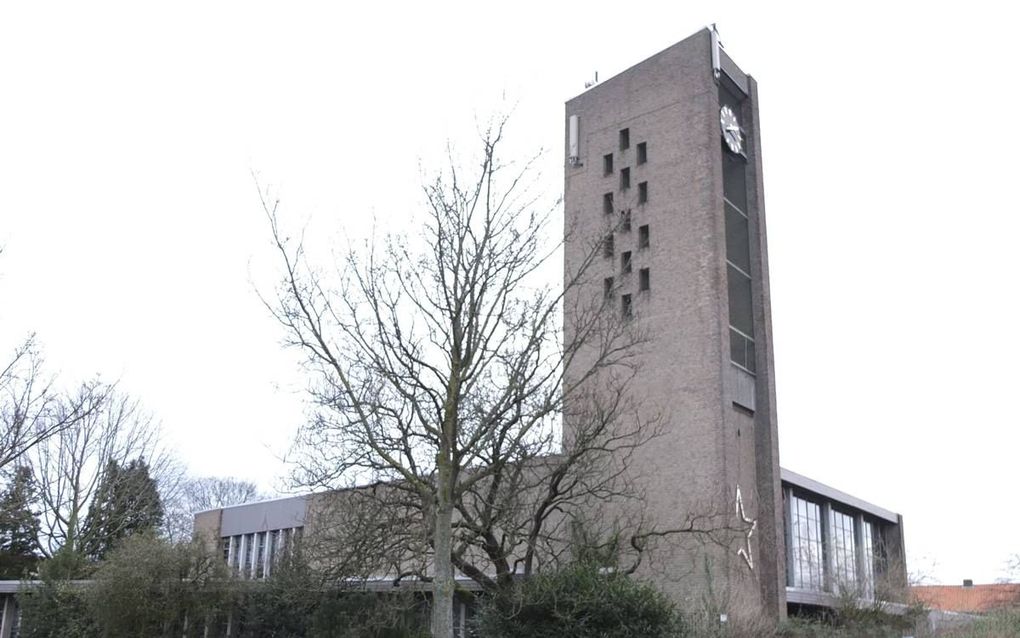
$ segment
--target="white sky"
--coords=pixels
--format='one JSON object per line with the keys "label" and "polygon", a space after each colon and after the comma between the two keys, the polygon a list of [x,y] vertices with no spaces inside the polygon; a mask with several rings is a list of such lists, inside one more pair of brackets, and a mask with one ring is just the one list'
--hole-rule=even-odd
{"label": "white sky", "polygon": [[792,469],[905,515],[910,567],[938,582],[994,581],[1008,555],[1020,552],[1017,464],[1020,424],[1016,406],[1020,342],[1003,323],[1016,319],[1018,207],[1010,193],[1018,165],[1016,17],[1000,2],[922,3],[780,3],[514,2],[499,8],[478,1],[453,4],[202,2],[148,3],[3,3],[0,7],[0,276],[0,353],[37,331],[52,369],[68,382],[95,373],[117,380],[162,420],[169,439],[195,474],[237,475],[277,489],[285,468],[279,460],[303,414],[294,354],[280,351],[280,333],[253,291],[271,285],[274,264],[251,170],[282,199],[286,218],[296,227],[362,229],[372,217],[397,228],[417,203],[420,166],[429,167],[449,139],[470,145],[475,120],[514,102],[513,150],[550,149],[543,166],[549,192],[562,189],[563,104],[597,71],[603,80],[715,21],[732,57],[760,82],[782,463]]}

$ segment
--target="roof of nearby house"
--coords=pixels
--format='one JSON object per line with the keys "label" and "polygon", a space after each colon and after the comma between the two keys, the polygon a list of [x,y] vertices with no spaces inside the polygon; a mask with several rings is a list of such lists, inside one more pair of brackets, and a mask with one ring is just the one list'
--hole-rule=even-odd
{"label": "roof of nearby house", "polygon": [[964,586],[911,586],[912,598],[937,610],[970,613],[982,613],[1009,606],[1020,606],[1020,583],[1015,584],[995,584]]}

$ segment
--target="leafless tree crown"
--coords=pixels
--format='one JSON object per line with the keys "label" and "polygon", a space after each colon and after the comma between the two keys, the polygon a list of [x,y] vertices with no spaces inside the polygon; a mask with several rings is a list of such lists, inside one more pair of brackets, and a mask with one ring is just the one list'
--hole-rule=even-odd
{"label": "leafless tree crown", "polygon": [[[581,514],[583,502],[621,494],[620,471],[630,450],[654,435],[654,426],[633,416],[627,390],[643,338],[633,324],[606,306],[599,286],[586,286],[601,249],[595,241],[561,285],[549,285],[542,272],[562,245],[549,239],[550,219],[560,206],[537,193],[532,182],[535,162],[504,163],[499,155],[504,121],[483,132],[478,165],[464,172],[455,164],[424,184],[421,238],[395,232],[340,254],[334,276],[310,264],[302,240],[291,240],[281,228],[277,202],[262,198],[284,274],[276,298],[266,303],[285,330],[287,343],[303,351],[315,414],[298,436],[299,483],[318,488],[348,490],[338,499],[337,533],[347,538],[342,545],[360,548],[358,570],[431,579],[438,601],[452,581],[451,566],[489,588],[512,583],[514,573],[526,573],[563,550],[572,518]],[[352,529],[359,529],[377,542],[351,542]],[[337,557],[337,563],[357,572],[350,562]],[[596,290],[597,294],[567,294],[576,290]],[[372,516],[352,515],[352,506]]]}

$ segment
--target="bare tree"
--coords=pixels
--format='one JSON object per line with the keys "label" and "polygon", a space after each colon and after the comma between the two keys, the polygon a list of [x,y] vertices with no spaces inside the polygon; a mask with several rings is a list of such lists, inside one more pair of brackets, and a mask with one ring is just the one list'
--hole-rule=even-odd
{"label": "bare tree", "polygon": [[255,501],[261,498],[257,486],[251,482],[229,477],[199,477],[182,479],[176,492],[163,496],[166,513],[164,532],[170,540],[177,542],[189,541],[193,533],[194,516],[197,512]]}
{"label": "bare tree", "polygon": [[1010,556],[1005,563],[1005,570],[1006,576],[1003,580],[1006,582],[1020,582],[1020,553]]}
{"label": "bare tree", "polygon": [[[339,256],[335,278],[311,266],[302,240],[291,241],[280,227],[277,201],[262,197],[283,269],[283,281],[269,307],[287,332],[287,344],[303,351],[316,414],[298,435],[299,483],[316,488],[344,489],[336,503],[335,548],[358,547],[338,558],[339,575],[390,573],[396,580],[410,576],[432,582],[432,635],[451,637],[455,569],[489,589],[512,585],[515,575],[530,573],[563,553],[578,520],[590,525],[596,502],[629,496],[624,470],[630,452],[656,435],[660,419],[640,419],[627,392],[645,337],[603,297],[601,277],[595,286],[590,266],[601,258],[601,246],[594,243],[561,285],[549,285],[547,268],[560,246],[548,241],[551,217],[560,202],[547,202],[533,190],[533,162],[503,163],[499,155],[505,121],[499,121],[482,134],[478,166],[465,174],[454,164],[425,185],[421,241],[396,233]],[[634,551],[643,549],[654,534],[647,529],[632,529],[627,536]],[[699,532],[700,521],[692,519],[679,532]],[[329,526],[316,523],[321,539]],[[566,294],[584,285],[585,294]]]}
{"label": "bare tree", "polygon": [[95,411],[105,398],[106,387],[97,380],[83,383],[71,401],[59,401],[51,379],[43,371],[43,362],[33,335],[16,349],[8,362],[0,371],[0,471],[24,458],[29,450],[50,438],[72,427]]}
{"label": "bare tree", "polygon": [[[76,420],[74,427],[62,429],[32,449],[28,459],[36,475],[41,505],[42,532],[39,542],[39,550],[47,557],[62,549],[76,553],[96,541],[91,536],[100,532],[90,528],[88,513],[103,479],[103,473],[112,463],[126,465],[130,460],[143,459],[152,475],[161,486],[176,480],[176,464],[159,446],[158,428],[135,400],[115,392],[107,385],[98,394],[104,398],[100,404]],[[96,388],[84,388],[75,394],[66,394],[53,400],[54,418],[64,419],[83,402],[82,393],[94,392]]]}

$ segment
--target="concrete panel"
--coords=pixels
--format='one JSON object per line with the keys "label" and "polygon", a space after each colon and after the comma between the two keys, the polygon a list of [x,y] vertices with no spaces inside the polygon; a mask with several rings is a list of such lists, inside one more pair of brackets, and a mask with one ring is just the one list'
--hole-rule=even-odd
{"label": "concrete panel", "polygon": [[723,50],[720,54],[721,71],[732,81],[734,85],[746,95],[750,94],[748,83],[748,77]]}
{"label": "concrete panel", "polygon": [[756,380],[755,376],[744,370],[734,365],[730,365],[729,376],[730,395],[732,402],[753,412],[756,410]]}
{"label": "concrete panel", "polygon": [[305,520],[307,495],[243,505],[224,509],[220,529],[220,536],[227,536],[303,526]]}

